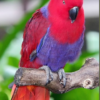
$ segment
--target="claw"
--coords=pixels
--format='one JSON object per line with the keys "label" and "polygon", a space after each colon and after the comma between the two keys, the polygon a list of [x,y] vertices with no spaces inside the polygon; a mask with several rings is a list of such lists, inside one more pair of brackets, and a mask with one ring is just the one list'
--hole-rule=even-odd
{"label": "claw", "polygon": [[52,72],[48,66],[44,66],[40,68],[38,68],[46,71],[47,80],[46,85],[50,83],[53,79],[53,75]]}
{"label": "claw", "polygon": [[60,81],[60,85],[61,83],[65,89],[66,83],[66,78],[65,74],[64,69],[60,69],[58,72],[59,77]]}

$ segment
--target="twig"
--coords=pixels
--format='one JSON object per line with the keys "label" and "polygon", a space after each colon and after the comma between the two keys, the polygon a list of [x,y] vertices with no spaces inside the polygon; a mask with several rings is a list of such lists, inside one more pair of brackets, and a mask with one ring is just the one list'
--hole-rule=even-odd
{"label": "twig", "polygon": [[54,78],[53,81],[51,81],[48,85],[44,85],[46,84],[46,74],[44,70],[35,69],[29,68],[22,68],[20,67],[17,71],[15,75],[15,84],[18,86],[31,85],[35,85],[44,87],[55,93],[64,93],[73,89],[81,87],[89,89],[93,89],[99,86],[99,64],[94,58],[90,58],[86,60],[84,66],[83,64],[82,68],[77,71],[70,73],[66,73],[66,77],[67,83],[65,88],[64,89],[61,83],[60,85],[59,79],[57,73],[53,73]]}

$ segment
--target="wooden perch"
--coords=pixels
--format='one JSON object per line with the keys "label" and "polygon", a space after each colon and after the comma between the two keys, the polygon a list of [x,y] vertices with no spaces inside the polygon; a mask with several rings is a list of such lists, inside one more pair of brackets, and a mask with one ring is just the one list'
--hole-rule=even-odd
{"label": "wooden perch", "polygon": [[64,89],[61,83],[60,85],[59,79],[57,73],[53,73],[54,78],[53,81],[51,81],[48,85],[44,85],[46,84],[46,74],[44,70],[35,69],[29,68],[22,68],[20,67],[17,71],[15,75],[15,80],[14,80],[16,85],[18,86],[33,85],[41,86],[46,88],[51,91],[55,93],[64,93],[73,89],[81,87],[89,89],[93,89],[99,86],[99,64],[94,58],[90,58],[86,60],[84,66],[83,64],[82,68],[77,71],[70,73],[66,73],[66,79],[67,81],[66,86]]}

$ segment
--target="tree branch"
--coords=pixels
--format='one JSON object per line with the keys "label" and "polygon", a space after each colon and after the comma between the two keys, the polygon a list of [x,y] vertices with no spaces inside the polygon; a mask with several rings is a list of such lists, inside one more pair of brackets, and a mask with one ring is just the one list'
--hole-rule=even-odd
{"label": "tree branch", "polygon": [[66,79],[67,81],[66,86],[64,89],[61,83],[60,85],[59,79],[57,73],[53,73],[54,78],[53,81],[51,81],[48,85],[44,85],[46,84],[46,74],[44,70],[35,69],[29,68],[22,68],[20,67],[17,71],[15,75],[15,80],[14,80],[16,85],[18,86],[31,85],[35,85],[44,87],[51,91],[55,93],[64,93],[73,89],[81,87],[89,89],[93,89],[99,86],[99,64],[94,58],[90,58],[86,60],[84,66],[83,64],[82,68],[77,71],[70,73],[66,73]]}

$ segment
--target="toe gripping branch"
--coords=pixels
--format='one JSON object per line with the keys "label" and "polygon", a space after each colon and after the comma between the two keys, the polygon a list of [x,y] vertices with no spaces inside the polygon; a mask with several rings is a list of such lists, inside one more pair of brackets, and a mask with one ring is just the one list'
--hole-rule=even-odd
{"label": "toe gripping branch", "polygon": [[53,74],[49,67],[47,66],[43,66],[40,68],[39,69],[45,70],[47,79],[47,81],[45,85],[49,84],[53,79]]}
{"label": "toe gripping branch", "polygon": [[[78,70],[74,72],[69,73],[65,73],[65,77],[66,83],[65,87],[59,82],[59,78],[63,77],[64,76],[63,71],[64,70],[59,71],[57,75],[57,73],[52,73],[52,75],[50,71],[49,70],[46,74],[45,70],[39,70],[41,69],[45,69],[41,67],[40,69],[25,68],[21,68],[21,66],[17,71],[15,75],[14,83],[18,86],[31,85],[41,86],[46,88],[51,91],[55,93],[64,93],[73,89],[81,87],[89,89],[93,89],[99,86],[99,64],[94,58],[90,58],[86,60],[84,65]],[[49,82],[46,80],[49,79]],[[61,74],[62,72],[62,76]],[[48,73],[50,74],[47,74]]]}

